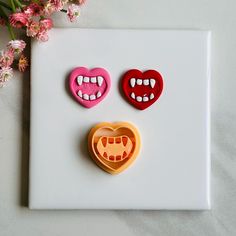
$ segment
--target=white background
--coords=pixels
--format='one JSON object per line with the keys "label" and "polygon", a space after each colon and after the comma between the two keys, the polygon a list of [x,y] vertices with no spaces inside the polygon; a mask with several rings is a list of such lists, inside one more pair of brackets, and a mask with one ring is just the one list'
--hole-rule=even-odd
{"label": "white background", "polygon": [[[236,152],[235,139],[236,130],[235,119],[235,92],[236,82],[235,75],[236,23],[235,14],[236,2],[232,0],[198,0],[161,1],[151,0],[147,1],[135,0],[108,0],[94,1],[90,0],[84,9],[79,24],[74,26],[92,27],[149,28],[199,28],[212,30],[212,44],[213,67],[212,74],[212,191],[213,209],[209,212],[164,212],[142,211],[36,211],[30,211],[24,206],[27,200],[28,152],[28,116],[29,100],[28,79],[17,75],[15,79],[10,82],[8,86],[0,91],[0,235],[92,235],[96,234],[103,235],[122,235],[232,235],[236,234],[236,225],[235,180],[236,176],[235,167],[235,156]],[[60,19],[56,19],[56,26],[66,25],[70,26],[60,13]],[[1,44],[8,41],[5,34],[1,31]]]}

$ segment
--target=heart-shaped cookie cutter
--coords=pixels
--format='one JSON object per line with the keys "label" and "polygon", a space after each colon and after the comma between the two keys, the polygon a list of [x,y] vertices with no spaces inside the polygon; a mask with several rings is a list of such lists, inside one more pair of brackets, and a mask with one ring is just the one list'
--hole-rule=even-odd
{"label": "heart-shaped cookie cutter", "polygon": [[121,172],[130,166],[136,158],[140,150],[141,145],[141,141],[139,133],[136,127],[131,124],[127,122],[123,122],[111,123],[104,122],[96,125],[91,129],[88,138],[88,148],[91,155],[96,164],[101,168],[107,172],[111,174],[117,174]]}

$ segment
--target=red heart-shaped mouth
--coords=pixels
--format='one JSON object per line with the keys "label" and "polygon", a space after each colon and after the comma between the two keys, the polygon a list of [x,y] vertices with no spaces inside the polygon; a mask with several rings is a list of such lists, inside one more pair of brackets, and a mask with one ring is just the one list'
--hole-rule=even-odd
{"label": "red heart-shaped mouth", "polygon": [[144,72],[140,71],[136,69],[134,69],[127,71],[124,75],[122,81],[122,88],[127,99],[132,105],[141,110],[143,110],[152,105],[160,96],[162,92],[163,88],[163,81],[162,77],[160,73],[154,70],[148,70]]}

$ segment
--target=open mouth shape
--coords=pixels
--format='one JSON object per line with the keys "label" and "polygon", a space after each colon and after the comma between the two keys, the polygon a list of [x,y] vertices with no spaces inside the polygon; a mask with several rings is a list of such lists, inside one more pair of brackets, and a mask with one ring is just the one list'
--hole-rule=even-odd
{"label": "open mouth shape", "polygon": [[101,68],[95,68],[91,70],[86,69],[88,68],[82,67],[78,67],[73,70],[70,75],[69,81],[70,89],[74,97],[79,103],[85,107],[90,108],[94,106],[103,100],[109,91],[110,87],[110,77],[108,73],[105,69]]}
{"label": "open mouth shape", "polygon": [[91,129],[88,136],[88,146],[91,156],[98,166],[107,172],[111,174],[117,174],[121,172],[130,166],[136,158],[139,152],[141,143],[140,137],[137,129],[131,124],[126,122],[122,122],[112,123],[103,122],[98,124]]}
{"label": "open mouth shape", "polygon": [[100,138],[97,144],[97,149],[100,155],[107,160],[113,162],[118,162],[123,160],[126,158],[128,158],[132,150],[133,146],[133,144],[129,137],[125,135],[121,135],[123,136],[109,137],[105,136],[101,137]]}
{"label": "open mouth shape", "polygon": [[135,69],[132,69],[125,73],[122,80],[122,87],[125,95],[127,99],[132,105],[141,110],[143,110],[152,105],[160,96],[162,92],[163,88],[163,81],[162,77],[159,72],[158,72],[154,70],[150,70],[143,72],[140,71]]}

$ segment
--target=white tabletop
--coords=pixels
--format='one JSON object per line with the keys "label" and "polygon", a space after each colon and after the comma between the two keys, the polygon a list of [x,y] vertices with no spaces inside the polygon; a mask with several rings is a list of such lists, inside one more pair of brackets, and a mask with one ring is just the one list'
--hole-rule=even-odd
{"label": "white tabletop", "polygon": [[[236,152],[234,143],[236,130],[235,119],[236,114],[234,102],[236,97],[232,97],[236,86],[235,73],[235,65],[236,19],[235,14],[236,2],[232,0],[225,1],[217,0],[200,1],[192,0],[167,1],[113,0],[106,0],[94,1],[88,0],[87,5],[83,8],[82,15],[78,23],[72,25],[61,15],[55,18],[55,26],[111,28],[157,28],[180,29],[204,29],[212,31],[212,110],[212,210],[203,212],[137,211],[31,211],[26,207],[27,201],[28,171],[29,103],[29,75],[20,76],[17,72],[14,79],[4,88],[0,90],[0,235],[76,235],[148,235],[236,235],[236,223],[235,182],[236,177],[234,157]],[[0,32],[1,46],[8,41],[4,30]]]}

